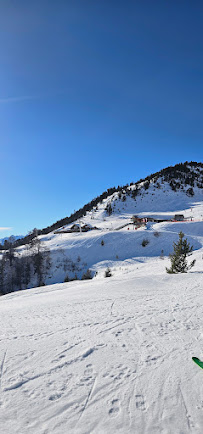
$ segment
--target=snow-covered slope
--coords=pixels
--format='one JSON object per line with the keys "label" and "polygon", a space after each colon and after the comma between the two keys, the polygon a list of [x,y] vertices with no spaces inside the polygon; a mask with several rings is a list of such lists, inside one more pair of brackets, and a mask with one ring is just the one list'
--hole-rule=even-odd
{"label": "snow-covered slope", "polygon": [[[161,223],[149,224],[145,227],[135,231],[130,225],[119,231],[93,231],[86,233],[65,234],[45,236],[43,240],[46,245],[52,251],[52,273],[47,281],[51,283],[56,283],[63,280],[67,272],[70,276],[76,272],[79,278],[84,270],[89,268],[102,274],[107,265],[119,267],[121,261],[143,257],[158,257],[162,254],[167,256],[173,249],[173,241],[177,241],[180,229],[187,235],[187,239],[196,250],[201,248],[203,244],[203,222],[184,222],[182,223]],[[71,268],[64,271],[64,258],[70,258],[76,264],[76,268],[71,273]],[[142,243],[145,239],[150,242],[143,248]],[[58,250],[59,246],[64,250]],[[100,245],[103,240],[104,245]]]}
{"label": "snow-covered slope", "polygon": [[[99,272],[103,267],[115,265],[120,266],[120,261],[141,257],[157,257],[161,255],[168,255],[172,250],[173,241],[176,241],[181,229],[187,236],[188,240],[193,246],[195,250],[202,247],[203,223],[203,190],[200,186],[203,178],[203,170],[201,165],[197,166],[186,166],[188,171],[175,170],[176,178],[171,178],[171,173],[160,172],[139,183],[128,186],[102,200],[82,217],[73,222],[47,234],[39,237],[45,250],[50,249],[52,266],[44,276],[43,280],[45,284],[59,283],[64,281],[65,277],[73,278],[75,275],[80,279],[84,272],[89,268],[94,272]],[[136,229],[132,224],[132,215],[165,220],[164,223],[148,223],[144,226]],[[79,232],[67,233],[75,223],[79,228],[86,225],[97,228],[86,232]],[[184,214],[185,222],[177,223],[170,222],[176,214]],[[29,286],[37,286],[36,274],[31,280]],[[27,248],[21,247],[17,250],[22,255],[27,254]],[[143,248],[142,243],[145,238],[150,242]],[[184,182],[191,182],[193,187],[187,184]]]}
{"label": "snow-covered slope", "polygon": [[0,408],[0,432],[8,434],[84,434],[88,433],[101,434],[115,434],[202,433],[203,421],[203,409],[202,370],[192,362],[192,356],[203,358],[203,327],[202,322],[203,312],[202,251],[196,251],[194,256],[197,260],[194,270],[186,275],[168,275],[164,272],[169,259],[152,258],[124,261],[118,270],[113,270],[113,277],[108,279],[98,278],[84,282],[78,281],[39,288],[14,293],[1,297],[0,310],[0,385],[1,389]]}
{"label": "snow-covered slope", "polygon": [[[186,171],[192,190],[184,182],[185,172],[175,181],[167,178],[168,174],[157,175],[106,197],[79,219],[38,237],[41,241],[41,251],[50,250],[51,265],[43,276],[44,282],[47,286],[14,292],[0,298],[0,433],[13,434],[129,434],[172,434],[203,433],[203,410],[202,371],[192,361],[192,355],[203,359],[203,228],[202,165],[193,167],[193,172]],[[168,255],[181,230],[185,233],[194,250],[190,260],[196,259],[195,267],[188,274],[170,275],[165,272],[169,262]],[[23,259],[23,273],[28,269],[26,259],[35,249],[27,245],[16,248],[16,276],[19,280],[20,260]],[[93,280],[62,283],[67,275],[71,278],[76,274],[79,279],[88,268],[96,274]],[[140,227],[132,225],[132,215],[155,218]],[[67,233],[74,223],[79,226],[90,225],[95,228],[86,232]],[[177,214],[184,214],[184,222],[170,221]],[[111,267],[112,278],[103,278],[106,267]],[[36,286],[37,274],[33,273],[29,286]],[[5,277],[9,279],[10,263],[7,257]]]}
{"label": "snow-covered slope", "polygon": [[[134,185],[128,187],[121,192],[116,192],[104,200],[84,216],[80,219],[81,224],[90,224],[101,229],[117,229],[122,225],[131,221],[132,214],[142,217],[152,216],[152,217],[169,219],[173,218],[175,214],[179,214],[183,213],[186,219],[203,220],[203,209],[202,205],[203,199],[203,189],[196,187],[198,186],[193,187],[194,196],[189,196],[186,194],[187,188],[180,188],[176,191],[172,190],[168,182],[158,178],[155,183],[152,179],[147,190],[143,187],[144,182],[142,182],[136,186]],[[112,212],[109,216],[106,208],[111,204]],[[72,224],[63,227],[58,231],[63,231],[70,228]],[[136,188],[138,193],[133,198],[133,192]],[[75,223],[79,223],[78,219]]]}
{"label": "snow-covered slope", "polygon": [[[193,245],[194,249],[199,249],[202,245],[201,237],[203,234],[203,213],[202,190],[197,189],[194,195],[191,199],[183,192],[173,192],[169,186],[165,183],[163,188],[159,188],[154,190],[153,186],[136,198],[136,201],[127,194],[125,201],[118,198],[118,192],[108,198],[93,211],[88,212],[81,220],[74,222],[81,225],[87,224],[97,227],[98,229],[83,233],[65,233],[72,225],[64,226],[56,232],[41,237],[41,241],[52,251],[53,264],[56,264],[45,283],[56,283],[64,280],[65,274],[68,272],[70,276],[74,275],[75,271],[63,271],[63,260],[60,266],[60,253],[59,249],[62,248],[64,255],[78,265],[76,272],[80,278],[85,269],[90,268],[95,271],[99,271],[102,261],[105,267],[108,261],[115,262],[136,257],[145,256],[149,257],[160,256],[161,252],[167,256],[172,250],[173,241],[177,240],[180,229],[186,234],[189,242]],[[142,217],[155,217],[167,221],[163,223],[150,223],[136,230],[132,223],[132,216],[135,214]],[[187,221],[179,223],[174,223],[169,220],[173,218],[175,214],[184,214]],[[106,211],[106,205],[111,202],[113,213],[109,216]],[[145,247],[142,246],[143,239],[147,239],[150,243]],[[79,265],[77,261],[78,256],[81,260]]]}

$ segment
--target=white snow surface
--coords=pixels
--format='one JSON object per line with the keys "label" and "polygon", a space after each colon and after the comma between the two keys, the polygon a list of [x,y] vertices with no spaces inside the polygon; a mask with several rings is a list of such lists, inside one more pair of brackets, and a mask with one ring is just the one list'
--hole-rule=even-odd
{"label": "white snow surface", "polygon": [[[195,250],[202,247],[203,225],[203,198],[201,189],[194,187],[194,196],[189,198],[183,190],[173,192],[166,181],[160,188],[156,188],[153,183],[146,192],[142,190],[135,200],[127,194],[126,199],[123,203],[123,194],[119,200],[118,192],[110,196],[82,218],[57,230],[58,233],[49,233],[48,235],[40,236],[43,246],[51,251],[52,266],[50,271],[44,279],[45,284],[63,283],[67,273],[70,279],[76,274],[79,279],[88,268],[99,273],[101,268],[113,263],[137,257],[156,257],[160,256],[162,249],[165,256],[173,251],[173,241],[177,241],[180,229],[186,234],[189,241]],[[187,221],[179,223],[166,222],[157,224],[148,223],[146,227],[135,230],[131,219],[134,214],[142,217],[151,216],[169,221],[176,214],[183,214]],[[62,233],[74,224],[82,225],[87,224],[99,228],[88,232]],[[76,264],[76,270],[64,270],[64,260],[70,260]],[[105,208],[110,201],[114,212],[108,217]],[[150,242],[146,247],[141,246],[144,238]],[[25,249],[21,248],[17,249],[23,253]],[[159,233],[159,237],[154,236],[155,232]],[[31,286],[36,286],[34,280]],[[100,245],[103,240],[105,245]]]}
{"label": "white snow surface", "polygon": [[[51,250],[52,267],[45,280],[47,286],[20,291],[2,296],[0,302],[0,434],[15,434],[182,434],[203,432],[203,371],[191,361],[194,355],[203,360],[203,214],[202,191],[195,187],[193,198],[180,191],[174,193],[166,183],[158,190],[152,185],[134,201],[129,195],[123,203],[116,192],[75,224],[90,224],[99,228],[85,233],[52,233],[40,237],[44,247]],[[189,273],[178,275],[167,275],[165,267],[169,265],[168,254],[173,250],[173,241],[177,241],[181,229],[195,249],[188,261],[196,259],[196,263]],[[188,221],[178,222],[147,223],[146,227],[135,230],[130,224],[133,213],[144,217],[151,215],[167,220],[177,214],[184,214]],[[62,283],[67,272],[64,267],[68,259],[71,267],[74,262],[79,278],[87,268],[98,273],[92,280]],[[111,201],[114,213],[108,217],[104,208]],[[109,265],[112,271],[112,278],[104,278],[104,271]],[[26,255],[26,249],[19,247],[18,252]],[[146,239],[150,242],[143,248],[142,239]]]}
{"label": "white snow surface", "polygon": [[178,434],[195,433],[203,433],[203,390],[202,386],[203,372],[192,360],[192,356],[203,358],[203,300],[202,261],[203,248],[193,252],[192,259],[197,258],[195,267],[188,274],[178,275],[167,275],[164,267],[170,264],[168,259],[152,258],[136,258],[124,261],[112,269],[113,276],[109,278],[97,277],[90,281],[76,281],[27,290],[2,296],[0,302],[0,387],[1,391],[0,404],[0,432],[8,434],[51,434],[76,433],[80,434],[133,433],[174,433]]}

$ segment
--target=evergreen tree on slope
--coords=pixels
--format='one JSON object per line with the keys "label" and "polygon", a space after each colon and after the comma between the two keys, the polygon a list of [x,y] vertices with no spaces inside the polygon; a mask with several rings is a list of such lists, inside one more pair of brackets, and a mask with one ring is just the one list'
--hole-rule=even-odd
{"label": "evergreen tree on slope", "polygon": [[184,236],[184,234],[181,230],[179,234],[179,239],[177,243],[174,242],[173,245],[174,250],[172,254],[170,254],[171,266],[170,268],[166,268],[167,273],[174,274],[181,273],[185,273],[194,266],[195,262],[195,260],[194,260],[188,265],[186,260],[187,256],[191,255],[193,250],[193,246],[192,246],[188,243],[187,238],[183,240]]}

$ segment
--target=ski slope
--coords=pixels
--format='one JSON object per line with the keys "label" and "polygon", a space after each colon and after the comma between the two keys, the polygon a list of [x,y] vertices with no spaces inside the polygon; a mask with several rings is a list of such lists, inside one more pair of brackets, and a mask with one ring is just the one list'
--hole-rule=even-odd
{"label": "ski slope", "polygon": [[[203,190],[197,187],[194,187],[194,197],[188,197],[185,191],[181,190],[174,192],[171,188],[167,181],[162,183],[161,177],[159,180],[161,187],[157,188],[156,184],[152,183],[146,192],[140,185],[139,194],[135,200],[128,194],[122,194],[120,199],[118,193],[114,193],[97,206],[97,208],[95,207],[80,219],[81,224],[89,224],[103,230],[114,230],[123,224],[130,222],[132,215],[137,215],[141,217],[149,216],[153,216],[157,218],[169,219],[173,218],[175,214],[184,214],[185,218],[196,220],[203,220]],[[112,213],[109,217],[106,211],[106,206],[111,203],[112,209]],[[60,233],[60,230],[69,229],[73,223],[71,223],[58,230]],[[133,191],[134,186],[128,188]],[[123,201],[123,196],[125,195],[125,201]],[[78,219],[75,223],[79,223]]]}
{"label": "ski slope", "polygon": [[168,259],[150,258],[138,258],[123,261],[120,267],[113,269],[113,277],[104,279],[101,275],[90,281],[77,281],[38,288],[9,294],[1,298],[0,309],[0,386],[1,390],[0,409],[0,432],[8,434],[64,434],[149,433],[182,434],[203,432],[203,371],[191,361],[192,355],[203,359],[203,301],[202,256],[203,252],[202,248],[193,253],[192,259],[196,258],[196,264],[190,273],[181,275],[167,275],[164,268],[169,264]]}
{"label": "ski slope", "polygon": [[[203,212],[202,190],[194,185],[194,197],[188,197],[183,187],[174,193],[168,183],[159,178],[160,186],[152,182],[146,192],[140,183],[136,200],[129,194],[119,196],[117,192],[105,199],[74,224],[82,225],[86,224],[98,228],[87,232],[65,233],[73,224],[61,227],[57,231],[40,236],[42,250],[50,250],[51,266],[44,278],[46,286],[8,294],[0,298],[0,434],[160,434],[203,433],[203,372],[192,360],[193,355],[203,360]],[[197,259],[195,265],[188,274],[170,275],[165,272],[169,264],[168,256],[177,240],[179,231],[183,231],[194,250],[189,260]],[[159,223],[148,222],[145,226],[135,230],[131,218],[135,214],[141,217],[151,216],[165,221]],[[62,283],[67,275],[71,278],[76,274],[79,279],[89,267],[95,277],[91,280]],[[17,249],[18,256],[30,254],[29,246],[22,246]],[[170,222],[175,214],[183,214],[187,221],[181,222]],[[104,278],[106,267],[111,267],[112,278]],[[30,286],[36,286],[37,278],[35,274],[31,279]],[[105,208],[111,202],[112,214],[108,215]],[[149,243],[143,248],[143,240]]]}
{"label": "ski slope", "polygon": [[[186,235],[188,240],[195,250],[202,248],[203,244],[203,221],[194,222],[188,222],[174,223],[170,222],[158,223],[148,223],[146,227],[135,230],[132,225],[124,228],[118,231],[112,230],[91,231],[86,233],[75,233],[49,234],[40,238],[45,246],[50,249],[52,261],[52,268],[44,283],[49,284],[63,282],[66,274],[63,267],[63,260],[66,258],[71,259],[75,264],[79,266],[77,273],[79,279],[86,268],[90,268],[93,272],[101,273],[99,271],[108,266],[114,266],[118,268],[122,263],[122,261],[143,257],[159,257],[162,253],[167,256],[173,251],[173,242],[178,240],[178,233],[182,230]],[[141,245],[144,239],[148,240],[149,244],[144,247]],[[69,276],[73,276],[75,272],[68,271]],[[78,265],[78,256],[81,262]],[[102,240],[104,243],[103,247],[101,244]]]}
{"label": "ski slope", "polygon": [[[138,186],[134,185],[113,194],[102,200],[81,218],[48,234],[39,236],[44,251],[50,251],[50,269],[44,271],[43,278],[43,283],[47,285],[64,282],[65,279],[81,278],[89,268],[93,275],[109,265],[118,267],[122,261],[143,257],[153,258],[161,255],[168,256],[173,248],[173,242],[178,240],[178,233],[182,230],[195,250],[200,249],[203,245],[202,239],[203,233],[203,190],[197,186],[196,180],[193,189],[194,193],[192,197],[187,195],[187,188],[183,185],[176,191],[172,190],[170,184],[161,178],[150,180],[150,186],[146,191],[141,181]],[[147,225],[136,230],[132,223],[132,218],[135,214],[140,217],[151,217],[164,220],[163,224],[147,223]],[[67,233],[73,225],[82,226],[87,225],[95,229],[86,232],[77,232]],[[32,251],[26,246],[21,246],[16,251],[19,256],[29,255]],[[27,288],[37,287],[39,281],[36,275],[32,273]],[[175,214],[183,214],[186,221],[179,223],[173,223],[169,220],[174,218]],[[131,194],[136,187],[138,187],[138,194],[134,199]],[[109,215],[106,209],[111,203],[112,213]],[[144,247],[142,246],[143,240],[147,240],[148,244]]]}

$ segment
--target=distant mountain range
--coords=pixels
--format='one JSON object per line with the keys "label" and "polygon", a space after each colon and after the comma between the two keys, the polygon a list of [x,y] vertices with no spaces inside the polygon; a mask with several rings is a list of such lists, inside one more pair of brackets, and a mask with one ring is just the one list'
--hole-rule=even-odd
{"label": "distant mountain range", "polygon": [[[12,237],[16,240],[20,239],[24,237],[23,235],[19,235],[13,236],[12,234]],[[5,240],[7,240],[11,237],[5,237],[0,239],[0,244],[4,244]]]}

